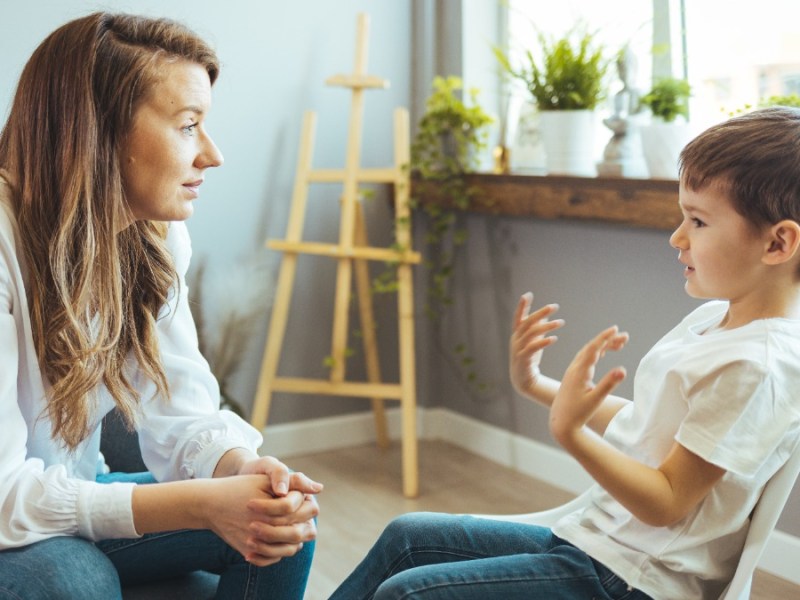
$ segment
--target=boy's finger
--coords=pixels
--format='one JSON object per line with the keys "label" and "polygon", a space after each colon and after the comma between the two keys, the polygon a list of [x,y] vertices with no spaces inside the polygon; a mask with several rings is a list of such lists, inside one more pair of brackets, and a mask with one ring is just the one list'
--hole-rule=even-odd
{"label": "boy's finger", "polygon": [[515,328],[524,320],[528,317],[530,307],[532,302],[533,296],[531,292],[527,292],[521,296],[515,311],[513,325]]}
{"label": "boy's finger", "polygon": [[607,396],[623,381],[626,376],[626,370],[622,367],[617,367],[606,373],[596,385],[593,390],[593,394],[595,394],[597,398],[603,398]]}

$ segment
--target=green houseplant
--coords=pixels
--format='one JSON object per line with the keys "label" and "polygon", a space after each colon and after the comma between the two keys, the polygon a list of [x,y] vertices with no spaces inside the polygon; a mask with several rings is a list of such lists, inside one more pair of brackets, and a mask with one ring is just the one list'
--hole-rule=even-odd
{"label": "green houseplant", "polygon": [[800,97],[796,94],[791,94],[787,95],[778,95],[770,96],[762,100],[759,104],[760,107],[783,106],[800,108]]}
{"label": "green houseplant", "polygon": [[678,179],[678,157],[682,149],[692,136],[692,130],[687,122],[689,117],[688,102],[691,92],[690,84],[684,79],[665,77],[655,80],[650,90],[640,98],[640,103],[650,109],[653,117],[651,124],[641,126],[642,147],[650,178],[669,179]]}
{"label": "green houseplant", "polygon": [[475,169],[478,153],[487,146],[488,126],[494,121],[477,102],[478,90],[473,88],[467,91],[467,100],[463,98],[463,81],[458,77],[435,77],[432,84],[432,91],[426,100],[425,111],[418,124],[418,130],[411,146],[411,168],[426,179],[448,179]]}
{"label": "green houseplant", "polygon": [[457,212],[466,210],[475,200],[475,192],[466,183],[464,174],[474,171],[478,163],[479,152],[487,147],[488,126],[494,121],[477,102],[478,90],[472,89],[462,98],[463,82],[459,77],[434,77],[431,93],[426,101],[425,111],[418,124],[417,132],[411,144],[411,172],[423,184],[434,183],[440,198],[446,198],[447,202],[434,202],[420,203],[412,197],[412,209],[423,211],[430,219],[425,242],[428,248],[424,265],[430,272],[427,311],[431,317],[437,317],[442,308],[452,303],[448,290],[454,252],[465,240],[465,230],[457,225]]}
{"label": "green houseplant", "polygon": [[509,76],[524,85],[540,113],[540,131],[547,156],[547,168],[549,173],[590,176],[596,175],[593,138],[596,125],[594,110],[605,97],[605,81],[610,61],[605,55],[606,49],[597,39],[596,33],[588,30],[585,25],[580,23],[559,37],[548,36],[541,32],[537,34],[538,51],[526,50],[521,68],[514,68],[507,54],[499,48],[494,48],[494,53],[502,68]]}
{"label": "green houseplant", "polygon": [[521,68],[514,70],[507,55],[497,47],[493,52],[506,73],[524,83],[540,111],[594,109],[605,96],[604,81],[608,67],[608,61],[604,56],[604,47],[595,41],[595,34],[577,26],[560,38],[550,37],[540,32],[537,37],[542,60],[537,59],[531,50],[525,51],[525,62]]}
{"label": "green houseplant", "polygon": [[641,97],[640,103],[649,108],[653,116],[661,119],[667,123],[674,122],[679,115],[688,120],[688,100],[691,95],[691,86],[685,79],[667,77],[657,79],[648,93]]}
{"label": "green houseplant", "polygon": [[[466,240],[466,232],[458,217],[474,203],[481,200],[475,190],[468,185],[464,175],[477,169],[480,153],[488,147],[489,126],[494,120],[478,103],[478,89],[465,90],[460,77],[435,77],[411,146],[410,167],[415,186],[430,189],[439,201],[420,202],[412,192],[411,207],[427,217],[423,266],[427,271],[427,293],[425,312],[434,324],[440,324],[443,311],[453,303],[450,291],[454,262],[460,248]],[[457,357],[460,368],[466,371],[466,379],[480,386],[473,364],[462,343],[451,354]],[[394,274],[391,267],[377,278],[373,287],[376,291],[391,291]]]}

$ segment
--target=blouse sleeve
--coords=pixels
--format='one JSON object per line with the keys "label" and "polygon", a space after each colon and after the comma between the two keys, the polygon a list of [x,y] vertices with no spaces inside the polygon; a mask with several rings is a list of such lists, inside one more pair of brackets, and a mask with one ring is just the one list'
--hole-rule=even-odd
{"label": "blouse sleeve", "polygon": [[2,511],[0,522],[0,550],[24,546],[58,535],[78,535],[92,540],[139,537],[134,528],[131,505],[132,485],[123,483],[104,485],[71,477],[63,465],[57,464],[47,466],[41,458],[28,457],[28,424],[21,406],[30,402],[34,387],[29,379],[39,371],[32,366],[36,362],[24,328],[27,307],[21,301],[24,291],[13,239],[13,231],[4,203],[0,201],[0,356],[0,422],[2,429],[0,436],[0,504]]}
{"label": "blouse sleeve", "polygon": [[159,396],[152,381],[144,380],[140,382],[143,413],[138,429],[144,462],[158,481],[211,477],[220,457],[230,449],[239,447],[256,451],[263,441],[260,433],[232,412],[219,409],[220,400],[218,384],[198,347],[197,333],[188,302],[188,289],[185,279],[191,253],[189,235],[183,222],[173,222],[170,226],[167,242],[172,251],[179,280],[157,323],[162,361],[170,391],[169,399]]}

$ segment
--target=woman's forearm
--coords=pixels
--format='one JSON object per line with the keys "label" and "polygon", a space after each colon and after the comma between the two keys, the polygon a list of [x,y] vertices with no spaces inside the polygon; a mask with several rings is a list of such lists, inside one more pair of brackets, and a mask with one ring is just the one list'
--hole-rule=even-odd
{"label": "woman's forearm", "polygon": [[247,462],[259,458],[256,454],[244,448],[234,448],[224,453],[218,462],[214,470],[213,476],[214,478],[231,476],[239,474],[243,465]]}
{"label": "woman's forearm", "polygon": [[139,534],[182,529],[201,529],[210,528],[205,503],[210,480],[200,479],[134,486],[132,502],[134,525]]}

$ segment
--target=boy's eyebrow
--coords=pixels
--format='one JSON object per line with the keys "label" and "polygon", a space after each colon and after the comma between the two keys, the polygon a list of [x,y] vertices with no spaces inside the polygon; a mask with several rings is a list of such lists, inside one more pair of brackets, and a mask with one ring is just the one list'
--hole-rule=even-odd
{"label": "boy's eyebrow", "polygon": [[690,204],[679,202],[679,206],[683,211],[691,213],[698,213],[707,214],[709,212]]}

